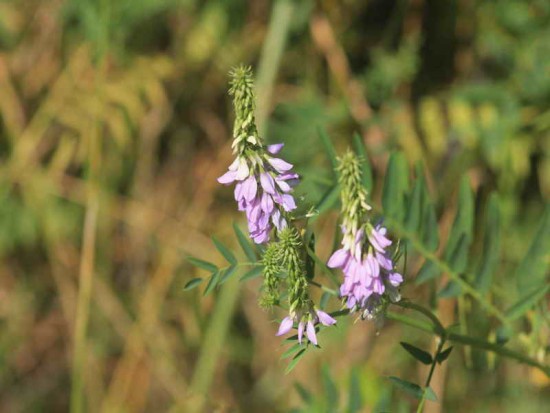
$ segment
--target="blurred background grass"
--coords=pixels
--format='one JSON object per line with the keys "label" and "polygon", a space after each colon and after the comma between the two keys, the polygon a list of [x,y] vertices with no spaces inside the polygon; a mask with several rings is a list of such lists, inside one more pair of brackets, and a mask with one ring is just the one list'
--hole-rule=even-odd
{"label": "blurred background grass", "polygon": [[[215,180],[229,165],[232,111],[226,92],[228,69],[241,62],[253,65],[257,72],[258,120],[268,142],[285,142],[285,155],[305,178],[299,188],[304,207],[318,203],[329,187],[330,167],[317,136],[317,128],[326,127],[339,151],[349,145],[353,132],[359,132],[366,143],[374,170],[376,200],[389,151],[403,148],[411,164],[420,162],[426,169],[444,240],[451,225],[459,179],[466,175],[477,192],[477,214],[482,216],[488,192],[497,189],[503,213],[502,258],[493,295],[504,302],[517,293],[513,272],[532,239],[550,193],[550,4],[547,0],[324,0],[316,1],[213,0],[0,0],[0,412],[62,412],[70,410],[71,373],[82,374],[85,411],[125,412],[200,411],[284,412],[294,408],[303,411],[410,411],[415,402],[393,392],[384,376],[397,375],[419,381],[426,374],[397,344],[402,338],[429,346],[429,337],[389,322],[378,336],[371,324],[343,321],[323,337],[323,349],[305,358],[293,372],[285,377],[282,341],[274,337],[276,314],[263,313],[257,306],[258,279],[239,286],[236,276],[210,297],[203,298],[199,289],[183,292],[184,283],[201,272],[184,262],[188,254],[221,264],[222,258],[213,250],[208,234],[214,234],[233,246],[232,221],[242,222],[229,190],[220,187]],[[448,365],[438,370],[432,384],[442,403],[427,403],[426,412],[542,412],[550,403],[549,381],[532,369],[455,350]],[[548,343],[548,321],[533,314],[520,342],[531,356]],[[328,258],[337,217],[335,211],[316,221],[319,256]],[[434,299],[432,288],[407,284],[403,295],[428,302]],[[447,325],[456,322],[453,299],[434,304]],[[413,278],[423,261],[411,256],[406,277]],[[350,391],[361,404],[343,410]],[[89,307],[89,322],[75,316]],[[74,354],[74,339],[87,342]]]}

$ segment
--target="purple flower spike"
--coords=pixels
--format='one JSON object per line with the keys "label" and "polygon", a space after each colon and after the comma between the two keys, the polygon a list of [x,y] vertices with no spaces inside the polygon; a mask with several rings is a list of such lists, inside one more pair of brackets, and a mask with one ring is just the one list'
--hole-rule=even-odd
{"label": "purple flower spike", "polygon": [[[279,231],[287,227],[287,222],[284,212],[289,212],[297,208],[292,194],[292,187],[298,183],[298,175],[290,171],[293,166],[280,158],[272,158],[260,149],[258,152],[249,154],[245,152],[237,157],[229,167],[228,171],[218,178],[218,182],[226,185],[235,182],[234,196],[239,210],[246,212],[248,222],[249,234],[255,243],[262,244],[270,239],[270,234],[274,227]],[[274,154],[279,152],[284,144],[276,144],[268,147],[268,152]]]}
{"label": "purple flower spike", "polygon": [[279,329],[276,335],[276,336],[280,336],[286,334],[292,329],[293,325],[293,321],[291,317],[285,317],[281,322]]}

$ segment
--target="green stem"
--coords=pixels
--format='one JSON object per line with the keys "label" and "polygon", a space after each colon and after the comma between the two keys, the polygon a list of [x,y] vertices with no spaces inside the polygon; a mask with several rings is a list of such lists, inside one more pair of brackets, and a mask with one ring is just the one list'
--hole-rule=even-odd
{"label": "green stem", "polygon": [[272,93],[276,75],[288,36],[291,21],[295,6],[293,0],[279,0],[274,3],[268,31],[263,45],[262,52],[258,68],[257,83],[257,104],[256,117],[260,136],[264,135]]}
{"label": "green stem", "polygon": [[453,333],[444,328],[443,333],[438,326],[442,324],[434,314],[427,309],[421,306],[408,302],[403,305],[399,304],[402,307],[412,309],[426,316],[431,313],[429,317],[432,322],[431,325],[399,313],[387,312],[387,318],[400,322],[423,331],[437,335],[444,340],[489,351],[499,355],[539,369],[550,378],[550,366],[545,365],[525,355],[495,343],[488,342],[482,339]]}
{"label": "green stem", "polygon": [[309,280],[309,284],[310,284],[317,287],[326,292],[334,296],[338,297],[339,295],[338,291],[327,287],[316,282],[312,280]]}
{"label": "green stem", "polygon": [[[233,279],[222,289],[212,317],[205,334],[204,344],[202,348],[192,380],[191,389],[202,396],[198,404],[192,407],[192,411],[202,411],[213,378],[215,374],[215,368],[219,358],[237,300],[239,289],[239,280]],[[289,28],[289,23],[294,7],[293,1],[288,0],[274,2],[272,17],[269,24],[268,34],[261,54],[259,67],[257,74],[256,90],[258,98],[258,111],[256,119],[260,132],[264,130],[267,113],[267,107],[284,48]]]}
{"label": "green stem", "polygon": [[[494,316],[505,325],[509,325],[510,323],[503,313],[491,303],[474,287],[467,282],[444,261],[439,258],[435,253],[431,251],[417,238],[416,234],[406,230],[394,219],[387,217],[386,221],[390,227],[394,230],[399,238],[403,238],[409,240],[411,244],[422,256],[431,261],[438,267],[441,272],[445,273],[460,286],[462,290],[478,301],[483,308],[490,314]],[[465,278],[473,278],[468,274],[464,274]]]}
{"label": "green stem", "polygon": [[441,338],[435,353],[431,364],[429,373],[424,386],[424,390],[420,401],[417,409],[417,413],[421,413],[423,411],[423,407],[426,399],[425,396],[426,392],[430,385],[437,362],[438,357],[442,350],[445,343],[445,339]]}

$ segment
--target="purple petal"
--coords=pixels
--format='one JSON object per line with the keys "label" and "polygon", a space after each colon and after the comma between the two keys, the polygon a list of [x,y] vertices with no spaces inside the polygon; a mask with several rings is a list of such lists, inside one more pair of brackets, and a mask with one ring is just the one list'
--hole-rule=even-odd
{"label": "purple petal", "polygon": [[376,259],[381,267],[390,272],[393,268],[393,263],[391,259],[387,256],[378,252],[375,253]]}
{"label": "purple petal", "polygon": [[277,209],[276,208],[273,212],[272,217],[272,221],[276,228],[280,231],[283,229],[282,226],[282,219],[280,211]]}
{"label": "purple petal", "polygon": [[229,184],[235,181],[236,179],[236,175],[237,175],[235,171],[228,171],[217,179],[218,182],[225,185]]}
{"label": "purple petal", "polygon": [[236,184],[234,191],[234,196],[236,201],[238,201],[242,199],[244,199],[243,192],[243,184],[244,183],[240,182]]}
{"label": "purple petal", "polygon": [[246,161],[242,158],[239,163],[239,165],[236,172],[236,178],[239,180],[243,180],[247,177],[249,176],[249,168]]}
{"label": "purple petal", "polygon": [[254,176],[250,176],[245,180],[243,182],[243,186],[242,193],[244,197],[247,201],[251,201],[255,198],[257,191],[257,183]]}
{"label": "purple petal", "polygon": [[298,341],[301,345],[303,336],[304,328],[304,323],[302,322],[300,322],[298,326]]}
{"label": "purple petal", "polygon": [[287,182],[280,180],[276,180],[276,182],[279,187],[283,192],[287,192],[291,191],[291,187],[290,186]]}
{"label": "purple petal", "polygon": [[268,145],[266,150],[272,154],[276,154],[280,152],[284,145],[284,143],[278,143],[276,144]]}
{"label": "purple petal", "polygon": [[237,171],[239,165],[241,161],[241,158],[238,157],[234,159],[234,160],[228,168],[231,171]]}
{"label": "purple petal", "polygon": [[296,173],[288,172],[284,172],[286,173],[281,174],[276,178],[279,180],[295,180],[299,179],[299,175]]}
{"label": "purple petal", "polygon": [[261,198],[261,207],[263,211],[267,214],[269,214],[273,211],[274,205],[273,199],[272,198],[269,194],[265,193],[264,192]]}
{"label": "purple petal", "polygon": [[268,158],[268,161],[274,169],[275,168],[278,172],[282,173],[292,169],[293,165],[279,158]]}
{"label": "purple petal", "polygon": [[383,293],[385,289],[384,285],[380,279],[378,278],[374,278],[373,281],[372,288],[373,292],[380,295],[383,294]]}
{"label": "purple petal", "polygon": [[339,249],[334,252],[329,259],[326,265],[330,268],[336,268],[344,266],[347,260],[349,259],[350,255],[348,250],[343,249]]}
{"label": "purple petal", "polygon": [[395,287],[400,285],[403,281],[403,278],[401,274],[397,273],[390,273],[388,277],[388,279],[391,285]]}
{"label": "purple petal", "polygon": [[291,317],[285,317],[281,322],[277,333],[276,336],[279,336],[287,334],[292,328],[293,326],[293,321]]}
{"label": "purple petal", "polygon": [[372,254],[368,254],[367,259],[368,264],[370,268],[372,278],[373,277],[379,277],[380,273],[380,268],[379,264],[376,260]]}
{"label": "purple petal", "polygon": [[315,345],[317,345],[317,341],[315,329],[314,324],[310,321],[308,321],[307,324],[307,336],[310,342],[311,342]]}
{"label": "purple petal", "polygon": [[275,185],[273,177],[269,174],[264,172],[260,176],[260,181],[262,186],[264,190],[265,191],[270,194],[274,194],[276,193],[274,184]]}
{"label": "purple petal", "polygon": [[319,320],[323,325],[328,326],[335,324],[337,321],[327,313],[320,310],[316,310],[317,318],[318,316]]}
{"label": "purple petal", "polygon": [[282,205],[284,210],[288,212],[293,210],[296,209],[296,204],[292,195],[286,194],[284,194],[280,196],[278,200],[280,205]]}
{"label": "purple petal", "polygon": [[391,245],[392,241],[385,237],[386,232],[386,228],[379,226],[375,227],[368,236],[369,240],[373,246],[378,252],[383,253],[385,252],[385,248]]}

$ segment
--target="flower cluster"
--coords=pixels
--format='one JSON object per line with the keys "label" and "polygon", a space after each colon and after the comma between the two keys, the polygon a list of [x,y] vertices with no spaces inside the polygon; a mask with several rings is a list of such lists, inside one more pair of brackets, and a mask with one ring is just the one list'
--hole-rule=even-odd
{"label": "flower cluster", "polygon": [[342,229],[343,235],[342,248],[335,251],[330,258],[327,265],[332,268],[342,268],[344,275],[344,281],[340,288],[340,294],[346,301],[347,306],[351,311],[360,310],[363,318],[373,319],[378,315],[387,301],[386,296],[394,303],[400,299],[398,288],[403,281],[402,275],[395,271],[395,267],[388,248],[393,243],[386,236],[387,229],[380,225],[373,226],[368,220],[367,213],[371,208],[366,201],[366,191],[361,182],[361,173],[359,161],[353,152],[349,152],[339,160],[339,177],[342,190],[341,194],[343,221]]}
{"label": "flower cluster", "polygon": [[279,232],[289,225],[285,214],[297,208],[291,192],[293,187],[298,183],[298,174],[291,172],[293,165],[279,158],[271,156],[277,154],[282,148],[284,144],[265,146],[260,138],[256,127],[253,113],[254,107],[254,96],[251,72],[249,68],[239,67],[232,74],[232,86],[230,91],[233,96],[236,115],[234,131],[233,150],[237,157],[225,173],[217,181],[225,185],[237,182],[234,193],[240,211],[245,211],[247,218],[250,237],[258,244],[268,243],[273,225]]}
{"label": "flower cluster", "polygon": [[281,262],[286,271],[287,275],[289,310],[289,315],[282,320],[278,331],[277,336],[283,335],[287,333],[292,329],[294,324],[297,324],[298,334],[298,340],[301,345],[305,327],[307,337],[310,342],[317,345],[315,325],[319,322],[325,326],[329,326],[335,324],[336,320],[326,313],[320,310],[316,309],[308,293],[308,282],[303,263],[303,261],[300,256],[303,245],[300,236],[295,228],[289,228],[280,233],[279,249],[281,256]]}

